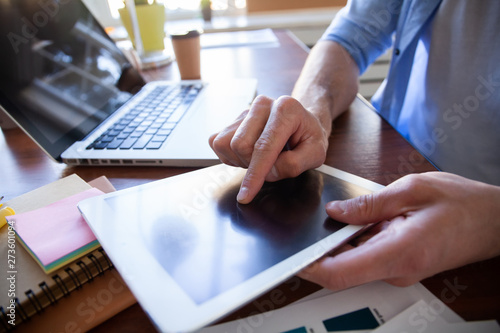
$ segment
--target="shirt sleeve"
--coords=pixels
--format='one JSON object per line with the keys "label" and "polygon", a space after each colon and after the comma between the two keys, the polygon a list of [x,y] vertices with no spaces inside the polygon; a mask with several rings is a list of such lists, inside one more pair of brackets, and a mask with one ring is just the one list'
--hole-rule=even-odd
{"label": "shirt sleeve", "polygon": [[341,9],[321,38],[321,40],[331,40],[336,42],[343,46],[351,55],[357,64],[361,74],[365,71],[367,67],[392,45],[393,41],[392,36],[396,30],[403,0],[373,0],[369,1],[365,0],[349,0],[346,6]]}

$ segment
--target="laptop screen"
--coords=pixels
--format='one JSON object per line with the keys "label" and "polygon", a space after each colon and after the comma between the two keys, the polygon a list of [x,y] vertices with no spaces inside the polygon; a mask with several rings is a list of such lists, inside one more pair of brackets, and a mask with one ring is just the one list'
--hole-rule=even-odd
{"label": "laptop screen", "polygon": [[131,93],[137,91],[144,83],[142,79],[80,0],[24,0],[20,1],[0,0],[0,104],[21,126],[39,144],[55,159],[71,144],[83,138],[131,97]]}

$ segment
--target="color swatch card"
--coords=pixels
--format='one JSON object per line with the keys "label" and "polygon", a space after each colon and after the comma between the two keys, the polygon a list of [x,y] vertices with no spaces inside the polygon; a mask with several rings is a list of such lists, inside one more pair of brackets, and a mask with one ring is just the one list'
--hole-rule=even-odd
{"label": "color swatch card", "polygon": [[395,287],[384,282],[379,281],[336,292],[324,290],[312,295],[305,300],[301,300],[282,308],[221,324],[204,328],[196,333],[217,333],[242,332],[265,333],[271,332],[288,333],[369,333],[385,324],[404,310],[421,300],[441,309],[440,318],[451,323],[457,323],[464,322],[461,318],[438,299],[420,283],[407,287]]}
{"label": "color swatch card", "polygon": [[98,248],[100,245],[89,227],[81,215],[77,207],[78,202],[84,199],[103,194],[100,190],[92,188],[53,203],[44,207],[31,211],[8,217],[9,224],[13,226],[21,243],[47,274]]}

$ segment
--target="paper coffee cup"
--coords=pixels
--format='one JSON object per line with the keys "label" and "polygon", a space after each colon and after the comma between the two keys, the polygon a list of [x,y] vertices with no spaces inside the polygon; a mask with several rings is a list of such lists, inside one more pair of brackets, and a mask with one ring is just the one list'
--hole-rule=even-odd
{"label": "paper coffee cup", "polygon": [[171,34],[172,45],[178,66],[180,74],[182,80],[196,80],[201,79],[200,58],[200,53],[201,49],[200,44],[200,33],[197,29],[181,33]]}

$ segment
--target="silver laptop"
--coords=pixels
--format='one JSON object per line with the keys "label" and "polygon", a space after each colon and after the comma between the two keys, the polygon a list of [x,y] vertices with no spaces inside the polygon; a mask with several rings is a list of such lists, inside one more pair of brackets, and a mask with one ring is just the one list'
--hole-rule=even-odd
{"label": "silver laptop", "polygon": [[218,159],[208,145],[208,137],[225,126],[249,105],[256,92],[256,79],[225,80],[218,82],[188,81],[174,82],[162,81],[146,83],[104,31],[81,1],[51,2],[29,0],[21,2],[16,1],[0,2],[0,107],[46,152],[57,161],[73,165],[145,165],[168,166],[204,166],[217,163]]}

